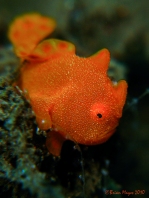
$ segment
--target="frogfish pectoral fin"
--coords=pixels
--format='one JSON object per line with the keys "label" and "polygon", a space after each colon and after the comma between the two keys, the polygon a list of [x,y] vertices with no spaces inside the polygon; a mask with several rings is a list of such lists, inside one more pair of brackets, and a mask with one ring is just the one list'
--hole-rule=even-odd
{"label": "frogfish pectoral fin", "polygon": [[49,152],[50,153],[55,156],[60,156],[61,149],[64,141],[65,141],[65,139],[59,132],[53,131],[51,131],[47,133],[46,144],[46,146]]}

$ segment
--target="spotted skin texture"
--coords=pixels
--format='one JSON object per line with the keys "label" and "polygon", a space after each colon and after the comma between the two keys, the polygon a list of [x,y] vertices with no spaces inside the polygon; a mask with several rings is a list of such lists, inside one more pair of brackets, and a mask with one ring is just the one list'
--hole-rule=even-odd
{"label": "spotted skin texture", "polygon": [[41,39],[47,36],[55,29],[56,23],[52,18],[44,17],[37,13],[30,13],[32,14],[23,15],[15,19],[11,25],[10,24],[8,35],[15,47],[15,51],[17,55],[21,58],[25,58],[26,56],[30,54],[30,53],[36,46]]}
{"label": "spotted skin texture", "polygon": [[[107,75],[107,71],[110,59],[109,51],[105,49],[99,51],[94,55],[87,58],[79,57],[75,55],[75,49],[74,45],[68,42],[55,39],[44,40],[32,49],[30,48],[24,50],[22,46],[15,41],[9,36],[16,49],[18,56],[23,60],[19,78],[16,84],[25,93],[25,97],[29,100],[36,116],[38,127],[43,130],[51,129],[51,131],[47,133],[46,145],[50,153],[56,156],[60,155],[62,144],[66,139],[74,141],[74,142],[86,145],[94,145],[102,143],[108,140],[110,136],[114,133],[120,118],[122,115],[122,110],[125,103],[127,88],[127,84],[123,79],[117,83],[113,83]],[[16,28],[16,22],[11,25],[11,31]],[[27,16],[32,20],[32,14]],[[22,55],[25,50],[26,56]],[[23,21],[21,17],[17,19]],[[17,51],[20,47],[21,51]]]}

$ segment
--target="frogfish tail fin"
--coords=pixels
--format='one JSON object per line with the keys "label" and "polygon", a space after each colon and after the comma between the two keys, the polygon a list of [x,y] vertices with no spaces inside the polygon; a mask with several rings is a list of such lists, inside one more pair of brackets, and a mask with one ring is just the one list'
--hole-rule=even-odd
{"label": "frogfish tail fin", "polygon": [[33,13],[29,14],[26,14],[19,17],[14,20],[10,26],[8,34],[8,36],[10,40],[14,46],[15,51],[16,55],[22,59],[25,59],[32,51],[41,40],[47,36],[55,29],[56,23],[52,18],[49,18],[41,15],[37,13]]}

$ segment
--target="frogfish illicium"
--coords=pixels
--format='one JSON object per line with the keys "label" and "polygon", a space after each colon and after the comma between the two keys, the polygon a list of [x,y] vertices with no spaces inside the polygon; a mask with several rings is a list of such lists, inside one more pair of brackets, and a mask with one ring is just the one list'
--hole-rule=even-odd
{"label": "frogfish illicium", "polygon": [[75,54],[75,46],[70,42],[54,39],[41,40],[54,30],[56,24],[54,20],[50,18],[42,16],[36,13],[31,13],[19,17],[14,20],[9,29],[9,37],[14,46],[16,55],[21,59],[22,66],[20,71],[20,75],[15,84],[24,92],[25,97],[29,100],[36,117],[38,127],[42,130],[52,129],[47,134],[46,145],[50,153],[56,156],[60,155],[63,142],[68,139],[80,144],[89,145],[94,145],[102,143],[108,140],[110,136],[114,133],[118,124],[119,120],[122,115],[122,110],[125,103],[127,90],[127,83],[123,79],[118,82],[114,82],[107,76],[107,72],[110,59],[109,51],[106,49],[102,49],[95,54],[87,58],[80,57]]}

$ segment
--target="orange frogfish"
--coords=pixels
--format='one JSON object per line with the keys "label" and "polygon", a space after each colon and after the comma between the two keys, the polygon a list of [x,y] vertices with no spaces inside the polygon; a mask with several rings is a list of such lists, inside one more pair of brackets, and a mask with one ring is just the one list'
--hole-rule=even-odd
{"label": "orange frogfish", "polygon": [[15,51],[18,57],[20,57],[22,66],[20,72],[16,85],[24,92],[25,96],[29,101],[35,114],[38,127],[42,130],[52,129],[47,133],[46,144],[48,151],[56,156],[60,155],[61,149],[64,141],[68,139],[80,144],[89,145],[94,145],[102,143],[108,140],[110,136],[114,133],[118,124],[119,120],[122,115],[122,110],[125,103],[127,90],[127,84],[123,79],[118,82],[114,82],[107,76],[107,72],[110,59],[109,51],[106,49],[102,49],[95,54],[87,58],[80,57],[75,54],[75,46],[70,42],[54,39],[41,40],[55,29],[55,20],[34,13],[21,16],[15,19],[11,25],[9,31],[9,37],[14,46]]}

